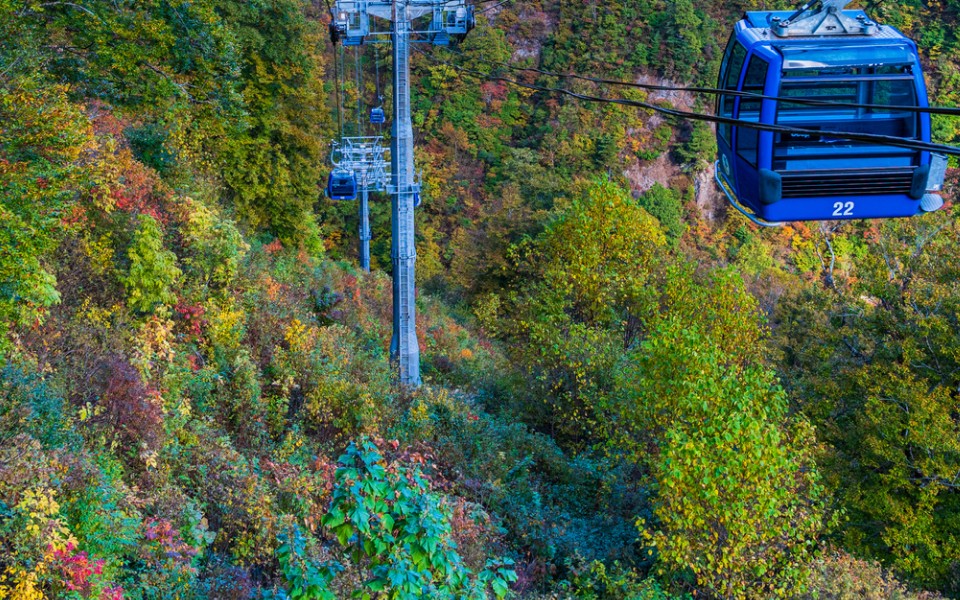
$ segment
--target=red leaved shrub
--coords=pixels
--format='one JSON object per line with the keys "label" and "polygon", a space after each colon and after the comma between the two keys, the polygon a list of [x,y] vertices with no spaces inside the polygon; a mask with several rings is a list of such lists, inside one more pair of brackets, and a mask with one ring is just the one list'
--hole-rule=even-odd
{"label": "red leaved shrub", "polygon": [[162,399],[157,391],[151,389],[143,382],[139,373],[129,362],[122,358],[114,356],[105,361],[106,386],[99,400],[99,407],[103,410],[97,419],[119,438],[120,443],[129,448],[141,448],[145,450],[153,450],[158,447],[163,429]]}
{"label": "red leaved shrub", "polygon": [[59,585],[66,591],[73,592],[83,598],[102,600],[121,600],[123,596],[123,589],[118,586],[114,587],[102,581],[104,560],[91,560],[86,552],[76,552],[76,545],[69,541],[64,549],[51,549],[52,570],[61,578]]}

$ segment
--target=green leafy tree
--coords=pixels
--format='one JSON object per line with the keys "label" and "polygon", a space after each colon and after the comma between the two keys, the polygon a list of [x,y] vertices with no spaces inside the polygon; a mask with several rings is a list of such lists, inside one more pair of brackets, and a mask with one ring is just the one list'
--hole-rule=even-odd
{"label": "green leafy tree", "polygon": [[960,468],[960,431],[956,418],[956,391],[960,381],[960,294],[955,287],[960,261],[960,230],[955,209],[925,218],[884,223],[866,232],[867,251],[852,259],[852,278],[829,289],[814,286],[781,301],[776,316],[777,330],[784,353],[781,368],[791,392],[830,450],[822,463],[849,518],[842,534],[848,550],[882,561],[918,583],[954,593],[958,588],[953,575],[960,566],[959,523],[960,493],[956,483]]}
{"label": "green leafy tree", "polygon": [[640,198],[640,205],[659,221],[672,245],[676,246],[685,229],[683,221],[683,212],[680,194],[673,190],[664,187],[656,182],[652,188],[643,194]]}
{"label": "green leafy tree", "polygon": [[675,158],[681,165],[684,171],[692,173],[699,171],[715,159],[717,150],[715,134],[709,124],[703,121],[695,121],[689,124],[689,138],[674,147],[673,151]]}
{"label": "green leafy tree", "polygon": [[960,543],[950,525],[960,518],[960,509],[954,497],[958,472],[955,456],[960,455],[960,427],[953,415],[956,404],[950,389],[939,386],[931,387],[927,381],[902,365],[890,367],[877,365],[859,372],[859,384],[866,394],[862,412],[856,417],[855,433],[859,436],[861,471],[859,484],[849,491],[848,500],[858,513],[881,519],[885,522],[879,539],[867,539],[854,530],[851,537],[874,551],[887,549],[893,556],[896,567],[917,580],[931,584],[943,579],[946,565],[956,565],[960,554]]}
{"label": "green leafy tree", "polygon": [[681,79],[689,79],[693,73],[693,68],[702,61],[704,44],[702,34],[704,19],[702,12],[697,10],[697,5],[691,0],[676,0],[668,3],[666,12],[673,30],[671,33],[679,39],[679,43],[674,47],[674,68]]}
{"label": "green leafy tree", "polygon": [[43,309],[60,301],[55,278],[48,263],[49,254],[62,238],[65,220],[78,200],[78,192],[86,187],[86,180],[90,174],[87,154],[92,150],[93,142],[89,126],[79,108],[69,102],[63,87],[44,88],[31,81],[24,81],[18,86],[9,86],[0,78],[0,118],[5,124],[0,130],[0,282],[0,352],[4,348],[9,327],[29,324],[41,317]]}
{"label": "green leafy tree", "polygon": [[230,200],[247,223],[258,229],[269,229],[290,245],[306,244],[311,251],[320,252],[320,244],[313,206],[319,196],[320,168],[326,148],[323,127],[330,125],[330,113],[323,107],[327,97],[323,89],[324,61],[319,53],[323,43],[322,31],[317,20],[307,20],[308,3],[298,0],[272,0],[262,3],[232,1],[218,2],[218,12],[235,36],[241,63],[243,105],[246,113],[227,133],[221,147],[223,163],[222,176]]}
{"label": "green leafy tree", "polygon": [[[179,102],[206,103],[222,108],[230,107],[236,98],[231,89],[236,80],[232,38],[217,14],[216,3],[206,0],[175,4],[154,0],[123,4],[99,0],[92,0],[82,4],[66,2],[43,2],[32,0],[18,4],[15,13],[25,41],[33,43],[32,49],[43,56],[44,74],[57,83],[69,84],[78,96],[139,108],[153,114],[161,114]],[[59,51],[44,40],[58,39]]]}
{"label": "green leafy tree", "polygon": [[[621,393],[611,410],[611,450],[630,448],[628,459],[647,468],[656,484],[655,523],[640,523],[645,538],[656,550],[661,571],[692,576],[702,588],[724,598],[764,598],[802,591],[812,553],[824,524],[824,490],[812,458],[812,430],[805,422],[788,419],[788,403],[772,372],[760,366],[738,364],[735,357],[706,333],[677,319],[669,319],[629,358],[620,383]],[[624,439],[626,433],[639,436],[631,443]],[[620,426],[623,422],[631,425],[625,432]]]}
{"label": "green leafy tree", "polygon": [[535,385],[537,396],[526,409],[538,413],[530,417],[570,441],[585,442],[594,428],[593,399],[610,387],[612,368],[623,349],[633,344],[657,312],[666,240],[656,221],[619,185],[605,180],[583,189],[582,196],[561,212],[537,239],[518,246],[514,252],[518,289],[503,298],[492,299],[499,306],[483,322],[512,342],[516,359]]}
{"label": "green leafy tree", "polygon": [[182,274],[177,265],[177,256],[163,246],[163,232],[155,219],[147,215],[140,215],[133,240],[127,252],[130,263],[129,271],[123,278],[123,283],[127,290],[129,303],[134,308],[143,312],[151,312],[159,305],[171,305],[176,299],[172,288]]}

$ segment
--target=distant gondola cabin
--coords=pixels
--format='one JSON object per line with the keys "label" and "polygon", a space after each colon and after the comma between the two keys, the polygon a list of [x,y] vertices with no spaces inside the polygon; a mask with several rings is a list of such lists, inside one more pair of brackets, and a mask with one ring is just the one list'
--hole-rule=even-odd
{"label": "distant gondola cabin", "polygon": [[930,142],[930,115],[913,109],[927,106],[927,93],[915,43],[890,26],[877,26],[861,11],[842,11],[844,21],[862,25],[862,31],[840,35],[788,35],[783,32],[794,12],[748,12],[736,26],[722,60],[718,88],[731,93],[718,95],[717,116],[769,126],[783,126],[803,131],[767,131],[722,121],[717,127],[718,154],[717,179],[732,201],[761,222],[904,217],[939,208],[942,203],[937,193],[942,183],[945,160],[925,151],[844,138],[841,133],[874,134]]}
{"label": "distant gondola cabin", "polygon": [[332,200],[339,201],[351,201],[356,199],[357,195],[357,182],[355,177],[352,172],[341,170],[334,170],[329,176],[326,192],[328,197]]}

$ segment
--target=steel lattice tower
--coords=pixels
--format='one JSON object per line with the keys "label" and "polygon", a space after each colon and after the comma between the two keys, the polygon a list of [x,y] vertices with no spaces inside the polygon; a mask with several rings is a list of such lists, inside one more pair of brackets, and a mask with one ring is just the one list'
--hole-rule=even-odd
{"label": "steel lattice tower", "polygon": [[401,385],[416,386],[420,384],[420,358],[416,327],[416,310],[415,266],[416,260],[414,210],[415,179],[413,130],[410,109],[410,80],[409,65],[410,23],[406,0],[399,0],[394,3],[393,34],[393,63],[394,73],[392,143],[392,171],[394,190],[392,198],[392,238],[391,253],[393,269],[393,334],[391,344],[391,358],[399,362]]}
{"label": "steel lattice tower", "polygon": [[[338,0],[335,6],[334,20],[331,25],[331,37],[349,46],[390,41],[393,47],[393,114],[391,156],[391,184],[388,189],[392,195],[392,236],[391,253],[393,268],[393,333],[391,343],[391,359],[399,366],[400,385],[414,387],[421,384],[419,346],[416,329],[415,240],[414,203],[419,190],[414,163],[414,143],[411,110],[410,67],[410,46],[415,40],[440,45],[448,45],[452,39],[463,38],[474,25],[474,10],[463,0]],[[388,20],[392,23],[389,30],[375,30],[371,17]],[[414,21],[430,15],[431,19],[427,29],[414,27]]]}

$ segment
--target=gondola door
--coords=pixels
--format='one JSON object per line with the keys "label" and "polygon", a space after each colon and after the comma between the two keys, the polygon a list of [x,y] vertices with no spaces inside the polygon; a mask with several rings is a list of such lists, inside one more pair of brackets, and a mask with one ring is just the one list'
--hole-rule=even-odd
{"label": "gondola door", "polygon": [[[721,123],[717,124],[717,142],[719,158],[719,174],[736,196],[740,197],[740,191],[737,186],[738,179],[735,169],[735,159],[734,148],[736,128],[729,124]],[[745,48],[736,38],[735,33],[728,43],[721,66],[718,88],[733,91],[738,90],[744,63],[747,53]],[[736,95],[722,94],[718,97],[716,111],[719,117],[729,119],[735,118],[738,99]]]}
{"label": "gondola door", "polygon": [[[762,212],[762,205],[779,199],[778,194],[762,193],[759,169],[763,166],[761,158],[768,158],[769,152],[766,157],[761,155],[761,138],[770,135],[749,127],[739,126],[734,128],[734,149],[737,192],[740,202],[758,213]],[[745,72],[740,85],[740,91],[752,94],[763,95],[770,64],[755,51],[751,52],[747,60]],[[741,95],[736,104],[735,118],[741,121],[761,124],[764,100]]]}

